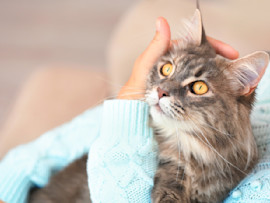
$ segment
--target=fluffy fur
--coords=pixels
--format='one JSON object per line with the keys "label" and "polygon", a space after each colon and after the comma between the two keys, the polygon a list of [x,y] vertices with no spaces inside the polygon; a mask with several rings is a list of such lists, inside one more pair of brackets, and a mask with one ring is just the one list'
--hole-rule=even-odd
{"label": "fluffy fur", "polygon": [[[216,55],[214,50],[207,41],[203,29],[199,10],[197,10],[190,22],[186,23],[185,31],[178,44],[174,45],[157,63],[149,76],[147,88],[146,100],[150,106],[151,124],[155,131],[155,135],[159,145],[159,166],[155,176],[155,181],[152,196],[153,202],[219,202],[223,200],[231,189],[252,170],[258,159],[256,143],[253,136],[249,117],[255,97],[255,89],[268,63],[269,57],[265,52],[257,52],[236,61],[230,61]],[[209,88],[208,92],[202,95],[196,95],[192,90],[192,84],[197,81],[204,81]],[[174,69],[169,76],[162,76],[161,71],[162,66],[170,62]]]}
{"label": "fluffy fur", "polygon": [[89,190],[87,180],[86,165],[87,159],[87,155],[84,156],[70,164],[69,166],[52,177],[48,185],[41,189],[36,188],[31,191],[28,202],[31,203],[87,203],[91,203]]}

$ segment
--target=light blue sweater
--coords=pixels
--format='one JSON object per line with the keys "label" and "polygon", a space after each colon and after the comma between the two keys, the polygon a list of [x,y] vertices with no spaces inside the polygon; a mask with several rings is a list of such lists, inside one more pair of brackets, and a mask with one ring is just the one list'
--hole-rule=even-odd
{"label": "light blue sweater", "polygon": [[[148,126],[148,106],[143,102],[137,101],[115,100],[105,101],[103,105],[87,111],[74,119],[72,121],[42,135],[39,139],[26,145],[18,147],[11,151],[0,163],[0,199],[9,203],[26,202],[27,194],[31,187],[36,186],[42,187],[47,183],[51,174],[61,169],[83,154],[89,152],[89,157],[87,165],[88,179],[91,195],[93,202],[104,203],[112,202],[123,203],[130,202],[147,203],[151,201],[150,196],[150,192],[153,185],[153,178],[157,166],[156,159],[156,144],[153,139],[152,131]],[[263,78],[257,92],[258,94],[258,101],[252,114],[252,121],[254,134],[256,138],[261,157],[260,162],[254,170],[252,174],[246,178],[233,190],[225,201],[226,203],[237,202],[241,202],[245,203],[252,202],[270,202],[270,90],[270,69],[268,68],[266,74]]]}

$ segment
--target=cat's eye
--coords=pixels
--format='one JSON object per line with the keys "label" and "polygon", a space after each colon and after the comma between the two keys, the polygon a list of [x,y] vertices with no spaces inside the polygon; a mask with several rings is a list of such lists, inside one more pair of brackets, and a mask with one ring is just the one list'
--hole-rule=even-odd
{"label": "cat's eye", "polygon": [[160,73],[164,76],[168,76],[172,73],[173,69],[173,65],[170,63],[166,63],[168,64],[163,65],[160,71]]}
{"label": "cat's eye", "polygon": [[208,92],[208,88],[209,89],[206,83],[202,81],[197,81],[193,83],[191,87],[192,94],[193,93],[198,95],[202,95]]}

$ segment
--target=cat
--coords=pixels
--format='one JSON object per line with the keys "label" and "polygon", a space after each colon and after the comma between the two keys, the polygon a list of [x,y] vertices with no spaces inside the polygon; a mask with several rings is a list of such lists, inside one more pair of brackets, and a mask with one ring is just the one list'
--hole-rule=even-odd
{"label": "cat", "polygon": [[[157,171],[155,175],[152,196],[152,202],[191,202],[220,202],[227,196],[229,191],[234,187],[250,172],[257,162],[258,158],[256,143],[253,136],[249,117],[255,98],[255,89],[264,72],[270,57],[264,52],[257,52],[234,61],[228,60],[216,55],[215,51],[208,42],[203,28],[200,11],[196,9],[194,16],[186,24],[186,32],[155,65],[149,74],[145,98],[150,107],[150,116],[151,122],[159,148],[159,162]],[[85,155],[54,176],[46,187],[42,189],[34,189],[30,195],[29,202],[91,202],[87,183],[86,164],[87,156]]]}
{"label": "cat", "polygon": [[155,136],[159,147],[159,164],[154,180],[154,186],[152,192],[152,199],[153,203],[162,202],[209,203],[220,202],[225,199],[231,189],[235,187],[254,167],[258,159],[257,147],[252,132],[250,121],[250,114],[255,98],[255,90],[269,62],[269,55],[265,52],[257,52],[237,60],[231,61],[217,55],[207,40],[202,23],[200,11],[197,9],[193,17],[186,24],[186,31],[180,39],[157,63],[150,73],[147,85],[146,100],[150,107],[151,124],[155,132]]}

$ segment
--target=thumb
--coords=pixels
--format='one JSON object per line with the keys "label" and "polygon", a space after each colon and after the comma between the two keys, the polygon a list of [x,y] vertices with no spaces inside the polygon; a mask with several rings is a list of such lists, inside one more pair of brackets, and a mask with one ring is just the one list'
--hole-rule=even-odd
{"label": "thumb", "polygon": [[170,46],[171,34],[169,25],[166,19],[162,17],[159,17],[156,22],[156,33],[153,39],[150,44],[144,52],[143,51],[142,58],[142,63],[145,64],[146,67],[153,68],[151,67],[155,64],[159,57],[160,57],[167,51]]}

